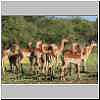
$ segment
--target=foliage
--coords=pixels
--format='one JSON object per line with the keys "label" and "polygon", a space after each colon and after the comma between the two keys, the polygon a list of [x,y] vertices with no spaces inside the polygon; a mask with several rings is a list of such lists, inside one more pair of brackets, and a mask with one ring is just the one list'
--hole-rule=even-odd
{"label": "foliage", "polygon": [[54,16],[20,16],[2,16],[2,41],[3,47],[7,48],[9,44],[7,43],[9,43],[16,40],[20,42],[21,47],[26,47],[29,40],[32,40],[33,42],[33,46],[35,46],[36,41],[40,39],[41,39],[45,42],[50,43],[56,43],[60,42],[63,37],[69,37],[73,40],[71,41],[77,41],[82,42],[80,43],[86,42],[90,40],[96,40],[97,42],[97,20],[92,22],[92,21],[85,20],[79,17],[74,17],[66,19],[62,18],[57,18]]}

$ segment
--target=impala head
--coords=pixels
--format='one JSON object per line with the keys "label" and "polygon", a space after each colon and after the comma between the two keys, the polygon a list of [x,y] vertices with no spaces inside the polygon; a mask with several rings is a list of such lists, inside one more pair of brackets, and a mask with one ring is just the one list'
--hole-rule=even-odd
{"label": "impala head", "polygon": [[52,44],[49,45],[53,48],[53,49],[58,47],[57,46],[57,45],[52,43]]}
{"label": "impala head", "polygon": [[40,40],[36,42],[39,44],[42,44],[42,40]]}
{"label": "impala head", "polygon": [[67,38],[63,38],[62,41],[68,43],[69,41]]}
{"label": "impala head", "polygon": [[45,43],[42,45],[42,49],[46,51],[48,50],[48,44]]}
{"label": "impala head", "polygon": [[88,56],[91,52],[93,48],[97,46],[96,42],[94,40],[93,42],[92,40],[91,45],[89,45],[83,48],[81,54],[82,52],[82,56],[86,56],[84,55]]}
{"label": "impala head", "polygon": [[32,41],[29,41],[28,43],[28,47],[32,47]]}
{"label": "impala head", "polygon": [[97,45],[98,44],[94,41],[92,41],[91,44],[91,46],[96,47]]}
{"label": "impala head", "polygon": [[36,42],[36,48],[40,48],[41,49],[42,48],[42,44],[43,44],[42,40],[40,40]]}

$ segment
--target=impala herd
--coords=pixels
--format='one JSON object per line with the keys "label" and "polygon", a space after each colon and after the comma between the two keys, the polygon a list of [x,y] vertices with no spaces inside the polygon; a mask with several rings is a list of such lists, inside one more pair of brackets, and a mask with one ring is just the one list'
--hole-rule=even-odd
{"label": "impala herd", "polygon": [[[85,65],[86,61],[91,53],[92,49],[98,45],[93,41],[88,45],[86,46],[82,46],[78,43],[72,43],[71,49],[65,50],[64,51],[65,43],[68,44],[69,42],[69,40],[67,39],[62,39],[62,40],[59,46],[55,44],[50,44],[44,43],[41,40],[37,41],[36,46],[35,48],[32,47],[32,43],[31,40],[28,44],[28,48],[26,49],[20,48],[19,53],[9,56],[9,49],[7,50],[3,50],[2,55],[2,66],[5,61],[5,57],[8,57],[11,70],[12,70],[15,65],[16,69],[16,72],[18,75],[20,68],[23,65],[22,60],[26,57],[30,58],[29,59],[30,64],[29,68],[29,72],[32,73],[34,71],[38,71],[42,73],[47,75],[49,73],[53,73],[53,70],[56,65],[59,70],[60,68],[59,75],[60,80],[66,80],[66,77],[69,71],[68,68],[69,64],[72,63],[74,64],[76,69],[77,75],[77,79],[80,79],[80,67],[82,63]],[[86,66],[82,67],[84,68],[83,71],[86,71]]]}

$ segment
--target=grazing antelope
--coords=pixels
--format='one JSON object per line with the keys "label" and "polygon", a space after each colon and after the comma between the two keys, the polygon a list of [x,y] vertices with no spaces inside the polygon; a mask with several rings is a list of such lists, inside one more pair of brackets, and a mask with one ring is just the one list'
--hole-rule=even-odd
{"label": "grazing antelope", "polygon": [[61,80],[65,80],[65,77],[68,72],[68,64],[71,63],[76,64],[77,72],[77,79],[80,79],[80,64],[81,66],[82,62],[86,62],[86,61],[88,58],[92,50],[96,45],[96,43],[95,42],[91,42],[91,45],[85,47],[81,49],[81,53],[74,54],[69,51],[66,51],[64,54],[64,63],[65,63],[63,67],[62,66],[61,76]]}

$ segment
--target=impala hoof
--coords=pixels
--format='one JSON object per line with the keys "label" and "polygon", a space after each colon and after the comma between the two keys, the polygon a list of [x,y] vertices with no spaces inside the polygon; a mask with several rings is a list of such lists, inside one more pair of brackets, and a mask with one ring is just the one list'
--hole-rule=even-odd
{"label": "impala hoof", "polygon": [[79,81],[81,79],[79,77],[75,80]]}

